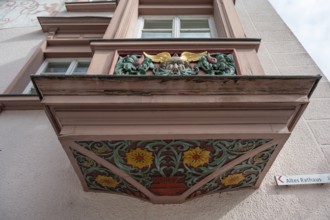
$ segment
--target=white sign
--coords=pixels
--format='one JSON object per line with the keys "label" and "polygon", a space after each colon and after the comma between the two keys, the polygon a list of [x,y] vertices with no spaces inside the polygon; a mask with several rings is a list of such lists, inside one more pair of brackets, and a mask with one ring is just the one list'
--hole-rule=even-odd
{"label": "white sign", "polygon": [[286,176],[275,176],[275,179],[278,186],[287,185],[295,185],[314,184],[319,184],[330,183],[330,174],[313,174],[309,175],[304,175]]}

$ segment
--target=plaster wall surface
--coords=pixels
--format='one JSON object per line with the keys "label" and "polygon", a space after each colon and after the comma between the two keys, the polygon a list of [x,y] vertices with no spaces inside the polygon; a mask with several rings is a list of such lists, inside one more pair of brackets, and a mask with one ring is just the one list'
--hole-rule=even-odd
{"label": "plaster wall surface", "polygon": [[[47,219],[51,220],[60,219],[155,219],[188,220],[249,219],[261,220],[268,219],[330,219],[330,185],[319,185],[283,187],[277,187],[274,180],[274,175],[291,175],[315,173],[330,173],[330,111],[330,103],[329,82],[323,79],[313,95],[311,103],[270,170],[260,188],[256,190],[251,190],[231,192],[206,196],[178,205],[155,205],[132,198],[104,193],[84,192],[79,181],[46,116],[43,111],[5,111],[0,114],[0,188],[0,219],[31,219],[36,220]],[[259,37],[263,39],[259,54],[262,63],[266,73],[272,75],[303,74],[322,74],[307,53],[272,8],[268,0],[237,0],[236,7],[248,37]],[[38,28],[15,28],[0,31],[1,43],[1,48],[8,48],[14,46],[15,50],[0,50],[1,71],[0,92],[8,85],[28,57],[29,52],[44,36]]]}
{"label": "plaster wall surface", "polygon": [[0,79],[0,93],[3,93],[7,87],[14,79],[19,72],[23,67],[33,53],[36,46],[40,44],[44,38],[44,34],[40,29],[40,27],[22,27],[20,28],[16,28],[0,29]]}

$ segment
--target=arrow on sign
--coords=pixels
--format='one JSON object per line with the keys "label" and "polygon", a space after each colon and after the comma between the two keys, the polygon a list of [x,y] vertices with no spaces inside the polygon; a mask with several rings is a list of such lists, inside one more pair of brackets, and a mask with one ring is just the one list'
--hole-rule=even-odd
{"label": "arrow on sign", "polygon": [[284,183],[281,179],[282,177],[283,176],[279,176],[278,179],[280,182]]}

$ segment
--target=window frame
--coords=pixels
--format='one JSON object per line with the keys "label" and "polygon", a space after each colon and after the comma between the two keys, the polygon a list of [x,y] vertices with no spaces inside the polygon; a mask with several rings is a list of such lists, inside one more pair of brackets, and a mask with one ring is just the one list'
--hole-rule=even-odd
{"label": "window frame", "polygon": [[[91,62],[91,58],[46,58],[40,66],[34,75],[50,75],[54,74],[63,75],[72,75],[74,74],[77,67],[78,67],[79,63],[89,63]],[[69,65],[66,71],[62,73],[58,72],[50,73],[45,72],[49,63],[63,63],[61,62],[65,62],[69,63]],[[33,87],[33,84],[30,80],[29,82],[23,91],[22,94],[31,94],[30,92]],[[86,71],[85,73],[77,74],[78,75],[83,75],[87,73]]]}
{"label": "window frame", "polygon": [[[181,31],[180,22],[182,20],[198,20],[207,19],[208,21],[209,29],[211,37],[209,38],[217,38],[218,36],[216,27],[214,19],[212,15],[175,15],[155,16],[147,15],[145,16],[139,16],[138,21],[138,23],[136,33],[137,33],[136,38],[145,39],[149,39],[147,38],[142,38],[142,34],[144,29],[144,21],[149,19],[150,20],[172,20],[172,28],[171,30],[172,34],[171,38],[178,38],[185,39],[181,37],[180,36]],[[162,29],[152,29],[155,31],[162,31]],[[154,39],[158,39],[156,38],[151,38]]]}

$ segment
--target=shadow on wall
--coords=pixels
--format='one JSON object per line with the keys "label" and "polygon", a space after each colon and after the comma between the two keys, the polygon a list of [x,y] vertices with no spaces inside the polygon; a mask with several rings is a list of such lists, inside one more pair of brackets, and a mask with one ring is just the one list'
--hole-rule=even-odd
{"label": "shadow on wall", "polygon": [[6,40],[0,42],[1,43],[13,43],[19,41],[25,41],[23,42],[30,41],[35,41],[39,39],[42,40],[47,34],[42,32],[40,28],[38,29],[40,30],[35,30],[28,33],[13,37]]}
{"label": "shadow on wall", "polygon": [[12,81],[13,81],[19,72],[27,61],[29,57],[25,57],[25,58],[18,59],[8,63],[1,65],[0,66],[0,75],[1,79],[0,84],[0,95],[3,94]]}
{"label": "shadow on wall", "polygon": [[[35,53],[36,49],[44,37],[43,37],[42,33],[39,29],[31,32],[10,38],[0,42],[0,46],[4,50],[0,50],[0,57],[3,57],[5,59],[0,60],[0,75],[1,79],[0,84],[0,94],[4,93],[6,89],[15,78],[34,53]],[[24,75],[24,81],[28,82],[30,79],[30,75]],[[9,62],[5,62],[8,60]]]}

